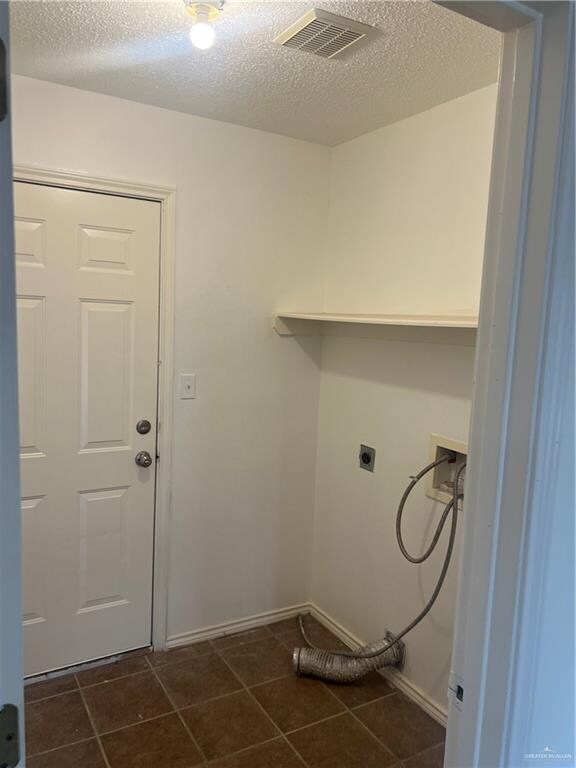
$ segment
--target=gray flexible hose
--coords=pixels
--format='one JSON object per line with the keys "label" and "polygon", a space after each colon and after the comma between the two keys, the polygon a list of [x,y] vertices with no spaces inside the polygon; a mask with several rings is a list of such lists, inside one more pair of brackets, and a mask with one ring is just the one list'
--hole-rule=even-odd
{"label": "gray flexible hose", "polygon": [[443,585],[452,556],[457,526],[458,501],[463,495],[461,480],[466,464],[461,465],[456,475],[451,499],[445,507],[430,545],[422,556],[416,557],[410,555],[404,545],[401,528],[404,509],[407,500],[415,485],[430,471],[442,463],[455,460],[454,453],[448,453],[424,467],[418,474],[414,476],[404,492],[400,501],[396,518],[396,535],[400,550],[405,558],[412,563],[419,564],[428,559],[436,547],[449,513],[452,513],[450,532],[446,553],[440,574],[432,594],[424,608],[413,621],[397,635],[387,634],[385,638],[362,647],[356,651],[329,651],[318,648],[312,644],[306,633],[303,622],[303,617],[299,616],[300,631],[309,648],[295,648],[293,656],[293,663],[297,674],[309,674],[337,682],[350,682],[358,679],[368,672],[382,666],[397,665],[403,661],[403,645],[400,640],[424,619],[433,606]]}

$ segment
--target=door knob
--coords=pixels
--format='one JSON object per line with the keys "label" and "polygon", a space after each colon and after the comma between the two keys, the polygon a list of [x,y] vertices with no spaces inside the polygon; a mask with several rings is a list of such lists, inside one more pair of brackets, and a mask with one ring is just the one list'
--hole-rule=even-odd
{"label": "door knob", "polygon": [[138,433],[143,435],[149,433],[151,429],[151,422],[146,419],[142,419],[137,422],[136,426],[136,430]]}
{"label": "door knob", "polygon": [[138,466],[147,468],[151,466],[152,462],[152,458],[149,452],[145,451],[141,451],[136,454],[135,458],[135,462]]}

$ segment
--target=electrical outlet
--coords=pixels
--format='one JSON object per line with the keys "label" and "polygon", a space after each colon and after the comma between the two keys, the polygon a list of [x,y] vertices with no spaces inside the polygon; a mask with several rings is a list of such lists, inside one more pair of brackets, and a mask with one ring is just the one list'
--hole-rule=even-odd
{"label": "electrical outlet", "polygon": [[359,456],[359,466],[363,469],[374,473],[375,455],[376,452],[374,448],[362,444],[360,447]]}
{"label": "electrical outlet", "polygon": [[467,451],[468,447],[466,443],[449,438],[433,434],[430,438],[430,451],[429,456],[431,462],[446,454],[455,454],[456,460],[452,462],[447,461],[439,465],[428,474],[428,482],[426,490],[426,496],[447,504],[452,498],[452,492],[456,475],[461,466],[467,459]]}

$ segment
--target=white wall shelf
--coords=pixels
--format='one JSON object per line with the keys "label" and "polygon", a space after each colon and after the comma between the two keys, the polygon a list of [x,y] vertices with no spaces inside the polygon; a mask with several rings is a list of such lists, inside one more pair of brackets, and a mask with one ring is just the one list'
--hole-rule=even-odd
{"label": "white wall shelf", "polygon": [[470,315],[405,315],[365,314],[286,312],[279,312],[274,318],[274,328],[280,336],[289,336],[317,332],[319,323],[337,323],[373,326],[402,326],[435,328],[455,328],[476,329],[478,325],[478,317]]}

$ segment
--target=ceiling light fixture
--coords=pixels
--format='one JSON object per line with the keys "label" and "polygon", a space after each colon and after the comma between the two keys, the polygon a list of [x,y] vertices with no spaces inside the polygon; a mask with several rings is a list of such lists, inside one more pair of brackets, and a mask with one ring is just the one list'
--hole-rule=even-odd
{"label": "ceiling light fixture", "polygon": [[223,0],[219,0],[204,2],[195,2],[192,0],[184,0],[187,12],[193,19],[193,25],[190,30],[189,34],[192,44],[197,48],[204,51],[213,45],[215,38],[215,32],[212,23],[219,15],[224,4]]}

